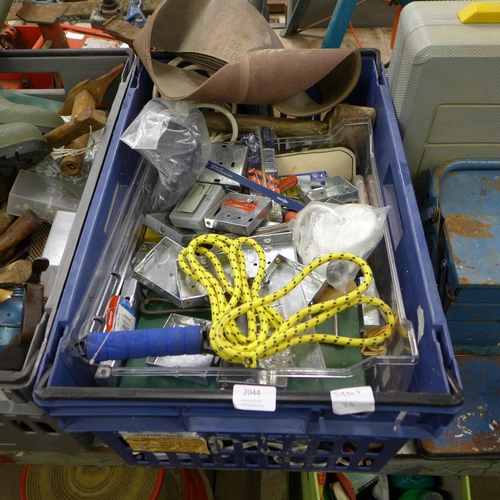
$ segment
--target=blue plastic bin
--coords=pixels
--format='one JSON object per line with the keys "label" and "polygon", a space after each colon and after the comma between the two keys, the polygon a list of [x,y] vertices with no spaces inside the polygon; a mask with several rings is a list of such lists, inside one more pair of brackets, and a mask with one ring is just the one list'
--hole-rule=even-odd
{"label": "blue plastic bin", "polygon": [[139,62],[127,93],[68,280],[64,296],[54,321],[34,396],[35,400],[69,432],[92,431],[125,460],[131,464],[194,467],[360,471],[371,472],[380,470],[410,438],[436,438],[458,413],[463,400],[459,375],[434,280],[417,207],[385,75],[382,70],[378,50],[362,51],[362,74],[348,102],[374,107],[378,113],[374,133],[374,151],[385,203],[392,206],[389,226],[406,314],[418,330],[420,359],[414,370],[408,392],[375,392],[376,410],[368,414],[338,416],[333,413],[328,392],[308,392],[278,391],[276,412],[271,413],[238,411],[233,408],[230,391],[144,389],[97,387],[92,376],[86,376],[89,367],[75,358],[65,360],[60,347],[80,301],[87,300],[86,287],[112,231],[113,221],[123,199],[128,203],[140,202],[123,196],[130,183],[147,184],[147,175],[133,177],[141,158],[118,139],[152,95],[152,81]]}

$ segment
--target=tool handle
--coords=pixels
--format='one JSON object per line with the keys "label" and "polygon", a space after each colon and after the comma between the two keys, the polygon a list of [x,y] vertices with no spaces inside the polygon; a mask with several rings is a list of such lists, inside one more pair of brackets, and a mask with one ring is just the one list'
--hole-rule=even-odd
{"label": "tool handle", "polygon": [[202,343],[201,330],[199,326],[186,326],[182,327],[160,328],[156,329],[89,333],[86,339],[86,358],[95,362],[109,360],[123,360],[141,358],[152,356],[164,356],[190,354],[200,354]]}
{"label": "tool handle", "polygon": [[47,146],[50,152],[54,148],[58,148],[70,143],[79,137],[88,134],[90,130],[95,131],[102,129],[106,124],[106,118],[105,114],[95,109],[87,108],[81,112],[69,122],[62,125],[44,134],[44,138],[47,142]]}
{"label": "tool handle", "polygon": [[[272,128],[279,137],[317,135],[323,135],[329,133],[329,126],[327,122],[315,120],[294,119],[240,114],[235,114],[234,117],[238,125],[239,134],[253,133],[259,127],[267,127]],[[208,129],[216,132],[231,133],[232,129],[229,121],[223,114],[215,112],[203,112]]]}
{"label": "tool handle", "polygon": [[122,74],[125,64],[121,63],[106,73],[95,78],[82,81],[73,87],[68,93],[63,106],[59,109],[58,114],[61,116],[74,115],[73,110],[77,97],[82,91],[86,91],[90,93],[95,101],[94,107],[97,107],[101,102],[108,87],[113,81],[116,78]]}
{"label": "tool handle", "polygon": [[0,256],[18,244],[36,230],[42,223],[42,222],[35,212],[27,210],[0,236]]}
{"label": "tool handle", "polygon": [[4,207],[0,209],[0,234],[3,234],[14,221],[15,217],[13,215],[7,214],[6,209],[6,207]]}
{"label": "tool handle", "polygon": [[[76,118],[81,112],[87,109],[91,109],[96,107],[96,101],[93,95],[88,90],[83,90],[75,96],[72,114],[72,119]],[[84,154],[80,154],[75,156],[65,156],[61,161],[60,168],[63,173],[70,176],[75,176],[80,172],[83,166]],[[67,145],[67,149],[84,149],[87,145],[89,133],[84,133]]]}

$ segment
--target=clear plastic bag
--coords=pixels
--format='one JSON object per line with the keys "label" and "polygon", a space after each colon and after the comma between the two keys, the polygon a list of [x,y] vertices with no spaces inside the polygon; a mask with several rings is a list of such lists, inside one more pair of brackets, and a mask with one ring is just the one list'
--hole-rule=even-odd
{"label": "clear plastic bag", "polygon": [[209,134],[202,114],[197,108],[190,108],[188,102],[172,101],[160,98],[150,100],[141,112],[122,135],[120,139],[133,149],[138,151],[159,171],[159,178],[153,193],[153,211],[163,211],[173,207],[187,193],[203,170],[210,156],[211,150],[211,144]]}
{"label": "clear plastic bag", "polygon": [[[344,205],[318,202],[312,202],[300,211],[292,226],[295,247],[302,263],[307,265],[316,258],[329,253],[340,252],[346,252],[354,254],[366,260],[382,238],[384,226],[389,207],[375,208],[369,205],[349,204]],[[346,294],[348,282],[354,279],[359,269],[354,263],[341,260],[337,260],[319,267],[316,271],[326,276],[329,284],[341,292]]]}

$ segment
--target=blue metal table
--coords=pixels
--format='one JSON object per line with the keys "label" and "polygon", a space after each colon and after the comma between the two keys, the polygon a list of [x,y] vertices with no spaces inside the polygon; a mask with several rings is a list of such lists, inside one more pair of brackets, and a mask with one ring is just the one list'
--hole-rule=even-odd
{"label": "blue metal table", "polygon": [[[321,46],[323,48],[338,48],[340,47],[357,3],[357,0],[338,0]],[[311,0],[297,0],[289,19],[286,27],[281,34],[283,36],[291,35],[297,33],[301,20],[309,5]]]}

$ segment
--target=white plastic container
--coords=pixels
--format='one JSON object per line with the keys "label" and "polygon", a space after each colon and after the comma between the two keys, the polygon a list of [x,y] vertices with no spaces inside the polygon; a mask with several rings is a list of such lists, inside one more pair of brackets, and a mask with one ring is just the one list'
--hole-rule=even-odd
{"label": "white plastic container", "polygon": [[400,18],[388,76],[391,94],[394,104],[409,168],[417,194],[417,201],[423,192],[426,170],[456,158],[487,157],[500,157],[500,94],[497,89],[500,78],[500,30],[498,24],[462,24],[457,13],[471,3],[459,1],[420,1],[411,3],[404,7]]}

